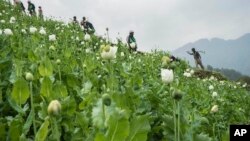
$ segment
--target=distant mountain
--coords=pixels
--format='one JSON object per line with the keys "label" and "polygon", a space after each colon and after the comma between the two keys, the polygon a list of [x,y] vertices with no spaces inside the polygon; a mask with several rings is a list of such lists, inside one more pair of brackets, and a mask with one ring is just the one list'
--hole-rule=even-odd
{"label": "distant mountain", "polygon": [[237,39],[231,40],[226,40],[218,38],[212,38],[211,40],[205,39],[201,39],[195,42],[191,43],[189,43],[177,49],[172,52],[175,56],[182,58],[190,62],[191,65],[194,65],[194,61],[193,56],[190,55],[185,52],[187,51],[191,51],[191,48],[196,48],[196,50],[201,51],[205,51],[205,53],[200,53],[202,57],[202,61],[204,65],[205,66],[210,65],[216,68],[222,68],[233,69],[238,71],[245,75],[249,75],[250,77],[250,33],[244,35]]}

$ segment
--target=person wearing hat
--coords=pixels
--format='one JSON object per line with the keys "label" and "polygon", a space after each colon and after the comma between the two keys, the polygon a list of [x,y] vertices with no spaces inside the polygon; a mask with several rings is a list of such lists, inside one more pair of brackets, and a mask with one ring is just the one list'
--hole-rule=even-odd
{"label": "person wearing hat", "polygon": [[36,15],[35,9],[35,5],[29,0],[28,1],[28,10],[31,16]]}
{"label": "person wearing hat", "polygon": [[93,24],[89,22],[86,18],[87,17],[83,17],[82,21],[81,22],[81,26],[83,26],[85,34],[86,33],[87,33],[91,34],[95,32],[95,30]]}
{"label": "person wearing hat", "polygon": [[130,31],[128,36],[127,39],[127,43],[130,51],[136,51],[137,49],[137,45],[136,40],[134,36],[134,32],[132,31]]}
{"label": "person wearing hat", "polygon": [[188,54],[193,55],[195,60],[196,67],[197,69],[199,64],[201,68],[204,69],[204,67],[201,60],[201,57],[198,51],[195,50],[195,48],[192,48],[192,53],[191,53],[187,51]]}

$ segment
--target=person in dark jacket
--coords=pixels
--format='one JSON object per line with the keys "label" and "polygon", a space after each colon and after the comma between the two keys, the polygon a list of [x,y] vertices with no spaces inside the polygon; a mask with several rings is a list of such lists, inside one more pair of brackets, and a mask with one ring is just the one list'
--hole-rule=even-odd
{"label": "person in dark jacket", "polygon": [[198,51],[195,50],[195,48],[192,48],[192,53],[191,53],[187,51],[187,53],[194,56],[196,66],[198,69],[198,65],[200,65],[201,68],[204,69],[204,67],[201,60],[201,57]]}
{"label": "person in dark jacket", "polygon": [[137,45],[136,40],[134,36],[134,32],[132,31],[130,31],[128,36],[127,39],[127,43],[130,51],[136,51],[137,49]]}
{"label": "person in dark jacket", "polygon": [[83,30],[87,33],[91,33],[91,34],[95,32],[95,30],[93,24],[89,22],[86,18],[87,17],[83,17],[82,21],[81,22],[81,26],[85,29]]}
{"label": "person in dark jacket", "polygon": [[28,1],[28,10],[30,15],[32,16],[36,15],[35,9],[35,5],[29,0]]}

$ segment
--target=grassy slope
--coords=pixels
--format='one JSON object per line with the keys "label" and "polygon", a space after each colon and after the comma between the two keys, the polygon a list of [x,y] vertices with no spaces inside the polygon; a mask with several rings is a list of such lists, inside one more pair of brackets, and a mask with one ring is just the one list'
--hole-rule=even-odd
{"label": "grassy slope", "polygon": [[[117,58],[112,61],[104,61],[100,56],[99,46],[108,42],[96,36],[92,36],[90,41],[85,41],[84,36],[80,28],[72,25],[65,25],[59,22],[51,20],[42,21],[34,17],[19,15],[5,4],[2,1],[0,7],[2,15],[0,19],[7,21],[0,24],[0,29],[10,28],[15,35],[10,36],[0,35],[0,75],[0,88],[2,97],[0,115],[1,126],[5,129],[0,135],[2,139],[15,133],[15,136],[19,136],[23,132],[22,128],[28,118],[29,108],[22,115],[10,101],[14,82],[25,77],[25,72],[30,72],[34,75],[33,88],[37,125],[39,128],[47,115],[47,106],[52,99],[60,99],[63,108],[61,115],[58,120],[58,125],[62,134],[61,139],[67,140],[79,137],[92,140],[99,129],[95,127],[92,129],[88,127],[93,127],[91,115],[92,109],[103,94],[107,93],[111,95],[114,106],[125,110],[128,115],[130,120],[139,115],[147,115],[151,126],[151,130],[148,134],[148,140],[173,140],[173,107],[172,88],[181,90],[186,93],[181,101],[181,138],[188,140],[198,138],[207,138],[207,136],[221,140],[228,129],[228,125],[238,123],[249,124],[250,110],[250,103],[249,92],[237,84],[227,81],[221,82],[216,80],[202,79],[195,77],[188,78],[183,76],[183,73],[189,66],[184,62],[177,63],[174,68],[175,80],[172,84],[168,85],[163,84],[160,77],[161,61],[162,56],[167,55],[165,52],[156,52],[144,54],[132,54],[128,52],[125,45],[120,42],[117,44],[118,48]],[[28,31],[31,26],[35,27],[39,30],[41,26],[46,29],[47,35],[41,35],[37,31],[34,35]],[[214,104],[219,105],[219,111],[211,115],[210,110]],[[46,80],[46,84],[40,81],[47,78],[43,72],[43,65],[46,69],[50,79]],[[55,42],[49,41],[48,35],[54,34],[58,37]],[[34,138],[34,134],[31,129],[26,135],[25,133],[26,138]],[[41,89],[46,89],[52,95],[45,97]],[[10,25],[9,20],[13,16],[17,19],[16,23]],[[217,92],[219,96],[212,99],[212,92]],[[209,85],[214,85],[214,90],[208,90]],[[62,61],[59,65],[55,62],[58,58]],[[16,107],[24,109],[25,103]],[[18,128],[14,128],[11,123],[21,126]],[[21,32],[22,28],[26,30],[26,34]],[[56,47],[55,50],[48,49],[52,46]],[[119,54],[122,52],[126,53],[124,57]],[[92,51],[88,53],[85,49],[91,49]],[[30,102],[27,99],[26,105]],[[4,14],[2,10],[6,10]]]}

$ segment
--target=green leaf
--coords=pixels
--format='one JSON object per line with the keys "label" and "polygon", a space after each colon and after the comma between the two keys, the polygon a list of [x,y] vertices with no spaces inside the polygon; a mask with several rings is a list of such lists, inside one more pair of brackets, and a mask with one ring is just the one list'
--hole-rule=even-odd
{"label": "green leaf", "polygon": [[146,116],[138,116],[140,117],[135,117],[130,124],[130,133],[127,139],[125,140],[128,141],[146,141],[147,139],[147,134],[150,130],[150,125],[148,121],[148,117]]}
{"label": "green leaf", "polygon": [[41,76],[47,76],[48,77],[52,75],[53,73],[53,67],[51,61],[47,58],[43,60],[40,65],[38,69],[39,69],[39,72]]}
{"label": "green leaf", "polygon": [[46,118],[44,122],[39,129],[35,137],[35,141],[45,141],[47,137],[49,129],[48,128],[50,123],[49,122],[49,118]]}
{"label": "green leaf", "polygon": [[29,115],[23,127],[23,134],[26,135],[27,135],[28,131],[29,131],[32,124],[32,123],[34,116],[35,116],[33,111],[31,110]]}
{"label": "green leaf", "polygon": [[71,57],[71,51],[68,47],[64,52],[64,56],[67,58]]}
{"label": "green leaf", "polygon": [[194,140],[195,141],[211,141],[212,140],[209,136],[202,133],[198,135],[195,135]]}
{"label": "green leaf", "polygon": [[77,78],[78,77],[72,74],[68,74],[70,75],[67,75],[67,82],[68,86],[73,88],[77,86],[78,86],[79,82]]}
{"label": "green leaf", "polygon": [[8,102],[13,109],[17,111],[17,112],[21,114],[25,114],[25,112],[20,106],[15,103],[15,101],[11,100],[13,99],[8,98]]}
{"label": "green leaf", "polygon": [[82,110],[86,107],[86,102],[87,104],[86,100],[82,100],[79,105],[78,107],[81,111]]}
{"label": "green leaf", "polygon": [[51,80],[47,77],[45,77],[42,82],[41,91],[40,90],[41,95],[49,99],[52,99],[52,84]]}
{"label": "green leaf", "polygon": [[117,116],[114,115],[110,116],[108,124],[108,130],[106,136],[108,141],[125,141],[125,140],[129,133],[129,124],[128,119],[124,118],[120,118]]}
{"label": "green leaf", "polygon": [[140,75],[136,75],[134,79],[136,80],[134,80],[136,84],[138,84],[140,87],[143,83],[143,79]]}
{"label": "green leaf", "polygon": [[85,94],[90,92],[93,85],[91,82],[92,81],[86,81],[88,82],[84,83],[83,87],[84,89],[83,93]]}
{"label": "green leaf", "polygon": [[19,141],[29,141],[24,134],[22,134],[19,139]]}
{"label": "green leaf", "polygon": [[29,92],[29,88],[27,83],[23,78],[19,78],[14,84],[14,86],[13,90],[11,94],[11,98],[19,105],[26,103],[27,99],[28,99],[30,94]]}
{"label": "green leaf", "polygon": [[0,122],[0,139],[1,141],[5,141],[6,139],[7,133],[6,132],[6,128],[5,130],[6,126],[6,123],[4,123]]}
{"label": "green leaf", "polygon": [[76,107],[76,103],[74,99],[75,98],[67,97],[62,103],[62,109],[63,113],[69,116],[71,116],[75,113]]}
{"label": "green leaf", "polygon": [[37,60],[37,56],[35,54],[31,49],[28,53],[28,57],[31,62],[33,62]]}
{"label": "green leaf", "polygon": [[14,71],[12,71],[10,77],[9,76],[9,80],[11,83],[15,83],[16,79],[17,79],[16,72]]}
{"label": "green leaf", "polygon": [[166,130],[170,133],[174,133],[174,118],[172,116],[168,115],[163,115],[163,119],[164,123],[168,126],[166,126]]}
{"label": "green leaf", "polygon": [[230,139],[229,140],[230,134],[229,136],[229,131],[225,131],[222,136],[222,141],[229,141]]}
{"label": "green leaf", "polygon": [[9,137],[11,141],[18,141],[20,136],[21,136],[22,132],[21,129],[22,131],[22,124],[21,119],[14,119],[11,123],[9,129]]}
{"label": "green leaf", "polygon": [[67,89],[65,85],[58,83],[54,86],[54,88],[53,99],[66,98],[68,95]]}
{"label": "green leaf", "polygon": [[83,130],[88,128],[89,121],[88,121],[86,113],[82,113],[76,112],[75,124],[76,122]]}
{"label": "green leaf", "polygon": [[100,133],[97,133],[95,137],[95,140],[93,141],[107,141],[105,138],[104,134]]}
{"label": "green leaf", "polygon": [[3,97],[2,88],[0,88],[0,105],[3,101]]}
{"label": "green leaf", "polygon": [[59,129],[56,117],[52,117],[51,120],[51,131],[52,129],[51,135],[51,139],[54,140],[59,141],[61,136],[61,131],[60,133]]}

